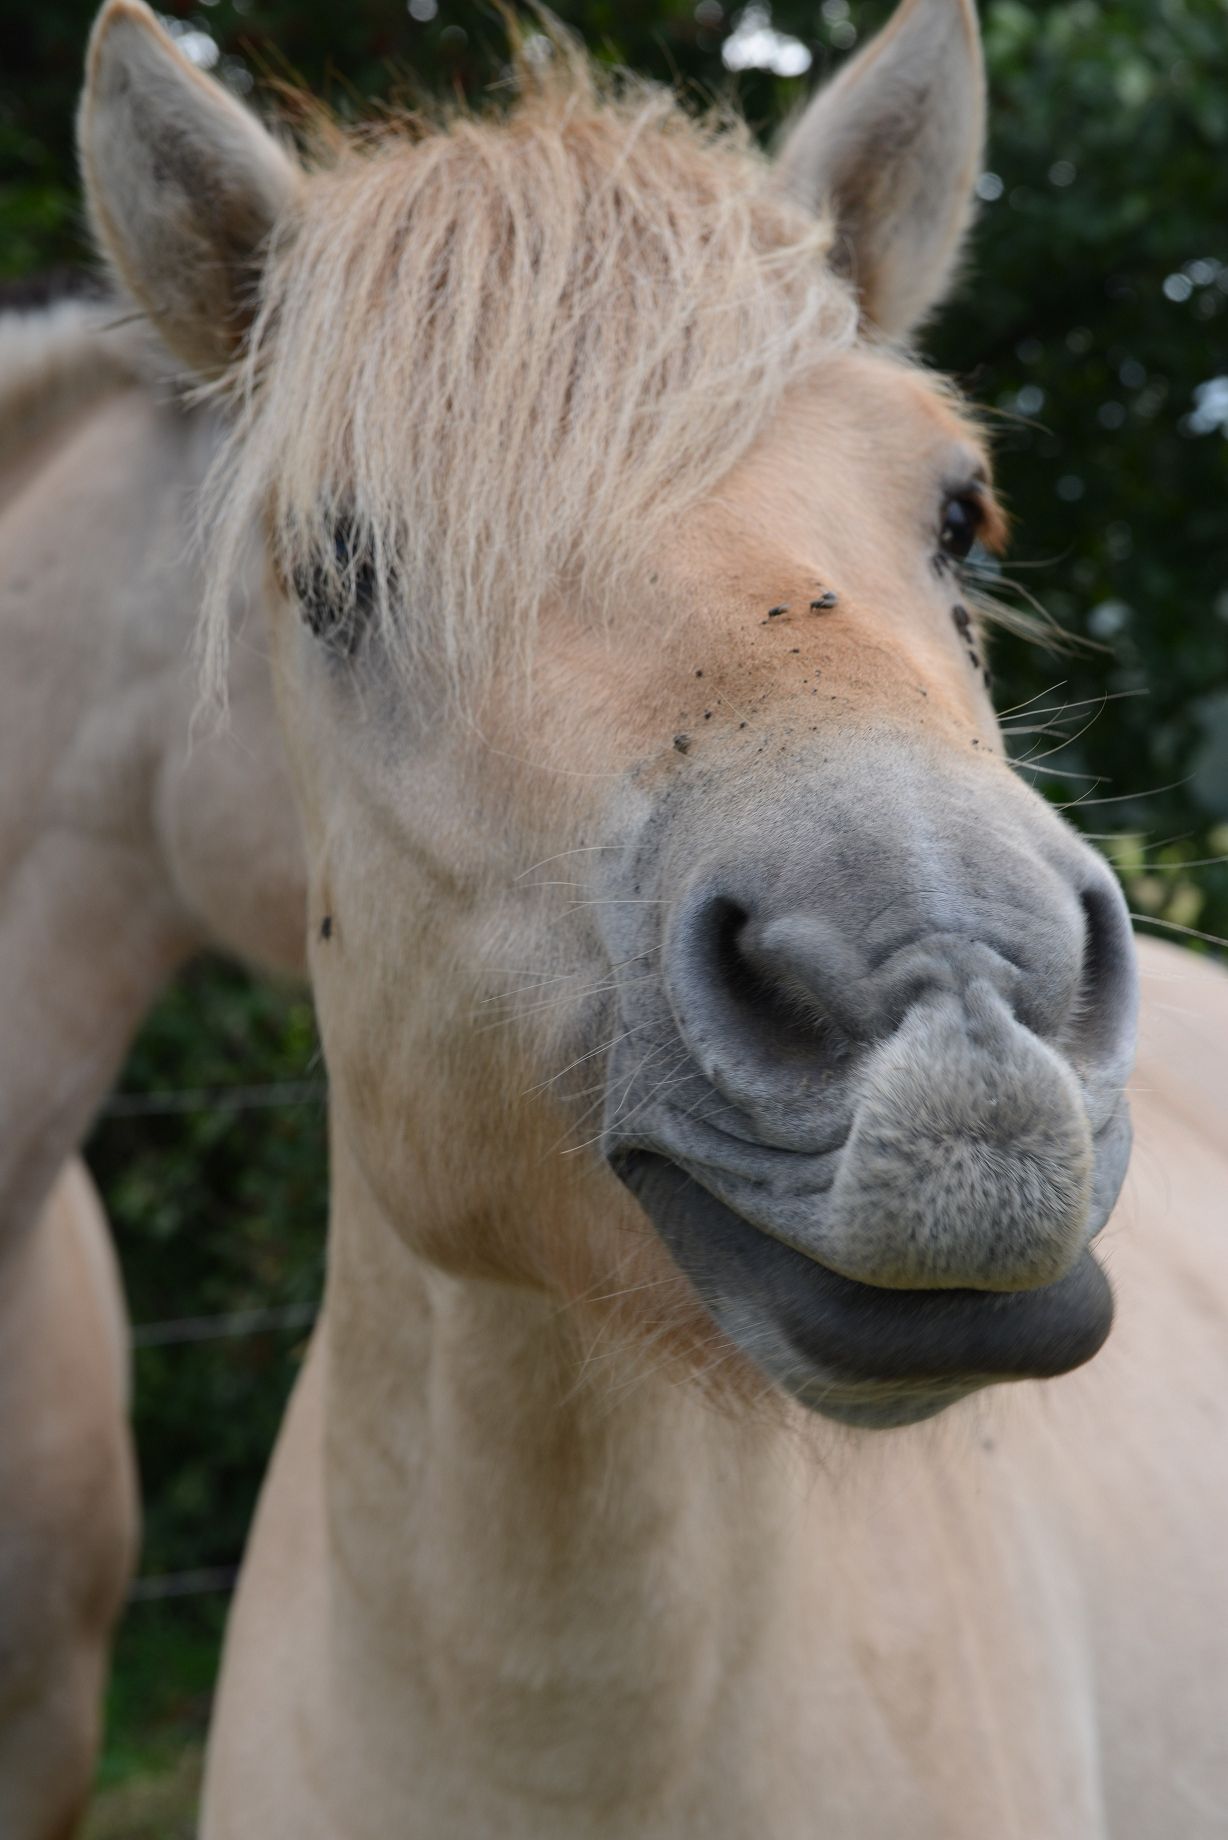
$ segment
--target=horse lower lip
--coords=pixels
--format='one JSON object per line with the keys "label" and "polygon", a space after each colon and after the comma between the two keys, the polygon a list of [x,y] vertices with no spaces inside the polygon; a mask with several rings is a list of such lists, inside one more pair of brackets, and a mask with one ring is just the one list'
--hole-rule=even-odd
{"label": "horse lower lip", "polygon": [[919,1384],[1051,1377],[1081,1365],[1099,1351],[1112,1325],[1113,1303],[1107,1279],[1089,1252],[1060,1281],[1041,1289],[1011,1293],[887,1290],[844,1278],[754,1228],[664,1157],[637,1151],[619,1159],[615,1170],[636,1196],[678,1264],[714,1313],[734,1301],[763,1313],[787,1339],[799,1357],[842,1381]]}

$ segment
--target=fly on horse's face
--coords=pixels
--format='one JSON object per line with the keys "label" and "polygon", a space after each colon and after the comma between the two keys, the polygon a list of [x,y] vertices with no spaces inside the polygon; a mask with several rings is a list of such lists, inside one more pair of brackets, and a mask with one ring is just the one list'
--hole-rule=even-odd
{"label": "fly on horse's face", "polygon": [[[883,38],[812,105],[785,146],[775,185],[749,151],[716,143],[658,99],[602,102],[571,72],[497,122],[391,141],[306,177],[237,109],[171,66],[137,8],[117,0],[100,26],[82,134],[95,214],[119,271],[187,362],[209,376],[243,370],[222,554],[259,522],[269,540],[274,667],[312,862],[314,975],[342,1132],[382,1205],[417,1250],[442,1264],[518,1275],[573,1297],[604,1289],[621,1260],[645,1274],[642,1326],[659,1331],[671,1270],[691,1280],[669,1308],[721,1328],[754,1367],[818,1410],[854,1423],[905,1423],[990,1380],[1061,1372],[1093,1354],[1110,1326],[1109,1289],[1089,1249],[1125,1174],[1135,988],[1126,910],[1103,863],[1004,765],[987,691],[985,648],[958,573],[971,542],[1001,533],[981,441],[944,391],[894,348],[944,291],[969,207],[982,133],[973,9],[957,0],[909,0]],[[242,251],[264,263],[254,329]],[[132,71],[149,65],[134,134]],[[492,1011],[491,980],[524,988]],[[159,205],[146,209],[153,140]]]}

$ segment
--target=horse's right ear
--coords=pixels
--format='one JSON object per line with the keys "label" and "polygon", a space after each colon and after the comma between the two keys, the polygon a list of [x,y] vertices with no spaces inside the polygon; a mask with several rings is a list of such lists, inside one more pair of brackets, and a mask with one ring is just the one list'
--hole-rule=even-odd
{"label": "horse's right ear", "polygon": [[87,198],[98,242],[123,283],[147,312],[170,348],[200,376],[218,376],[233,358],[251,316],[261,255],[274,225],[296,196],[302,175],[289,156],[247,111],[185,59],[141,0],[107,0],[92,33],[77,136]]}

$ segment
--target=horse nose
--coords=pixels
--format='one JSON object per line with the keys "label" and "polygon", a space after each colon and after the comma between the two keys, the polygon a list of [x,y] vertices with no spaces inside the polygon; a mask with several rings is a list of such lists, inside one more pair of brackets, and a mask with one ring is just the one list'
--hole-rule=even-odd
{"label": "horse nose", "polygon": [[788,875],[719,875],[684,903],[666,940],[666,986],[682,1038],[726,1105],[725,1128],[782,1149],[826,1153],[833,1169],[817,1257],[849,1278],[895,1287],[1019,1289],[1050,1283],[1069,1269],[1107,1212],[1097,1179],[1095,1138],[1117,1118],[1133,1044],[1133,953],[1124,902],[1106,868],[1080,848],[1059,869],[1037,857],[993,901],[968,888],[841,887],[835,899],[813,883],[802,900]]}

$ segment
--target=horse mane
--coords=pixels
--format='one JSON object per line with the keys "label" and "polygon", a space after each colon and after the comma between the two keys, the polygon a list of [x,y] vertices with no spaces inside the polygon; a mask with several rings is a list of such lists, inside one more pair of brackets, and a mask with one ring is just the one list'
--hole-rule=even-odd
{"label": "horse mane", "polygon": [[528,645],[543,600],[567,593],[598,616],[610,616],[643,573],[663,531],[735,465],[799,375],[856,337],[856,302],[829,262],[833,228],[777,192],[744,124],[723,112],[698,119],[671,93],[630,78],[598,74],[566,39],[551,36],[548,57],[522,63],[511,108],[476,115],[458,105],[433,122],[408,114],[351,133],[331,130],[296,213],[272,246],[245,355],[224,386],[239,404],[210,492],[212,581],[205,626],[207,676],[216,690],[224,679],[231,592],[254,523],[271,530],[280,574],[332,596],[339,614],[358,597],[390,659],[410,674],[430,666],[454,687],[485,661]]}

